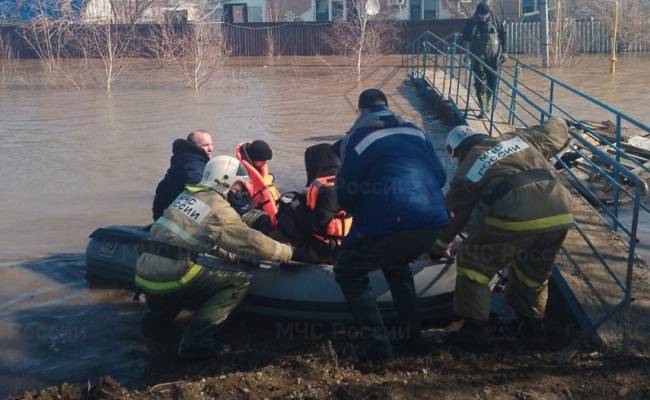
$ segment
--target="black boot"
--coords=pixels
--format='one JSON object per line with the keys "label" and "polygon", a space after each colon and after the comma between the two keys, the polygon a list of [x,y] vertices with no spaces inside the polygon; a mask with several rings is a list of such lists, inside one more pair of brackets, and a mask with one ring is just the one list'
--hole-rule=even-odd
{"label": "black boot", "polygon": [[396,342],[406,351],[412,353],[426,353],[429,349],[425,340],[422,334],[422,326],[417,301],[413,277],[410,270],[406,269],[398,270],[384,272],[390,287],[394,306],[397,312],[399,320],[395,335],[391,339]]}
{"label": "black boot", "polygon": [[452,333],[449,341],[452,344],[473,351],[481,351],[486,350],[490,340],[489,321],[480,321],[467,318],[465,319],[461,328],[458,332]]}
{"label": "black boot", "polygon": [[519,316],[516,322],[517,329],[516,333],[520,340],[525,343],[531,345],[544,345],[547,341],[546,333],[543,320]]}
{"label": "black boot", "polygon": [[377,306],[375,298],[369,288],[359,294],[354,296],[345,296],[354,318],[360,329],[361,339],[365,341],[365,347],[359,351],[358,358],[360,363],[378,363],[383,361],[392,356],[392,348],[380,313]]}
{"label": "black boot", "polygon": [[478,94],[477,96],[477,100],[479,108],[479,113],[477,116],[478,119],[482,119],[486,118],[487,112],[487,106],[486,106],[484,94]]}

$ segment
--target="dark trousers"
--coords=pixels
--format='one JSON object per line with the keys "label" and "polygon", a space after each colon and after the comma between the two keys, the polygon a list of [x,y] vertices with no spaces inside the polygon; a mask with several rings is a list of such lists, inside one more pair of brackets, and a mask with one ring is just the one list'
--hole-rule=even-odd
{"label": "dark trousers", "polygon": [[419,315],[413,277],[408,264],[424,253],[430,251],[439,231],[435,230],[417,230],[400,232],[382,237],[367,239],[339,249],[335,259],[334,271],[337,282],[340,286],[355,320],[361,326],[362,334],[369,336],[372,345],[377,346],[382,350],[390,350],[387,333],[374,296],[369,285],[368,273],[377,270],[382,270],[390,288],[394,303],[401,322],[410,326],[412,335],[419,335]]}
{"label": "dark trousers", "polygon": [[[474,84],[476,91],[477,100],[481,109],[485,113],[492,109],[492,103],[491,99],[496,90],[497,84],[497,75],[492,72],[482,64],[475,60],[472,65],[472,69],[474,76]],[[498,72],[499,64],[499,56],[483,57],[481,58],[487,65],[495,71]]]}

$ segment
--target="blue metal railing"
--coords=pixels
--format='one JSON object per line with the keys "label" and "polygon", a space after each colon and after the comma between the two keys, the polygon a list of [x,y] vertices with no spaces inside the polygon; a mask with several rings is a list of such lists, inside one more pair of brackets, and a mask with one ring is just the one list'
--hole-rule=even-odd
{"label": "blue metal railing", "polygon": [[[632,301],[632,286],[634,267],[636,259],[637,231],[640,211],[650,212],[649,208],[643,201],[648,193],[648,184],[638,174],[650,172],[648,161],[626,152],[623,140],[623,129],[633,128],[642,136],[650,136],[650,127],[615,108],[592,97],[516,58],[495,71],[480,58],[458,43],[458,34],[453,34],[444,39],[425,31],[410,47],[402,57],[402,65],[408,68],[411,78],[423,80],[422,91],[429,87],[452,106],[460,119],[466,121],[476,103],[472,89],[472,82],[481,81],[491,95],[491,104],[487,130],[490,135],[514,127],[526,127],[543,122],[551,116],[559,116],[570,122],[574,127],[570,132],[573,140],[569,147],[573,161],[556,156],[556,165],[565,170],[567,181],[580,192],[586,200],[599,210],[605,222],[627,241],[626,269],[624,279],[617,275],[610,264],[579,223],[575,223],[576,232],[582,237],[613,281],[623,292],[623,298],[596,321],[591,322],[591,333]],[[614,119],[613,136],[600,132],[593,125],[582,120],[579,115],[586,110],[599,114],[600,118],[610,116]],[[496,83],[492,88],[473,71],[472,66],[478,64],[496,76]],[[632,219],[627,223],[619,218],[620,204],[628,201],[632,203]],[[591,180],[599,180],[603,190],[597,192],[587,181],[584,174]],[[611,200],[604,199],[604,192],[611,193]]]}

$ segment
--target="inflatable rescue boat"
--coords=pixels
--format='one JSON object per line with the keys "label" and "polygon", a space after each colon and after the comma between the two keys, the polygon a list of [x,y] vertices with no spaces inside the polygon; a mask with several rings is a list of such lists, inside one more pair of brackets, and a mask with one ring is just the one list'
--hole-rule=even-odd
{"label": "inflatable rescue boat", "polygon": [[[238,307],[238,311],[271,318],[330,322],[352,320],[339,286],[335,281],[332,266],[292,263],[287,266],[264,264],[256,266],[228,262],[212,256],[199,256],[198,262],[207,267],[242,271],[251,275],[251,283],[244,302]],[[91,234],[86,253],[87,273],[89,280],[111,284],[121,288],[134,289],[135,264],[138,257],[138,242],[148,237],[145,228],[134,226],[111,226],[97,229]],[[424,257],[413,262],[410,266],[413,273],[421,313],[424,319],[436,319],[450,315],[456,272],[454,263],[439,261],[434,262]],[[380,270],[369,274],[370,284],[377,298],[379,307],[386,319],[394,319],[396,315],[388,285]]]}

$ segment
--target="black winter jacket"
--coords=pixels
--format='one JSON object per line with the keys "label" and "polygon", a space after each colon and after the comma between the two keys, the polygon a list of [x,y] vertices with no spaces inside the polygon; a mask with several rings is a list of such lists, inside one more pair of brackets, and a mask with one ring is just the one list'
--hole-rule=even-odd
{"label": "black winter jacket", "polygon": [[[307,178],[307,187],[314,179],[331,176],[335,176],[340,164],[339,159],[332,150],[332,146],[328,144],[319,144],[307,148],[305,154],[305,163]],[[312,232],[320,235],[324,235],[330,221],[339,210],[338,202],[336,196],[336,191],[334,187],[325,187],[320,190],[315,209],[311,213],[311,226]]]}
{"label": "black winter jacket", "polygon": [[155,196],[152,209],[154,222],[163,214],[163,212],[183,190],[185,185],[190,184],[196,184],[200,182],[202,178],[205,166],[209,160],[207,153],[202,149],[184,139],[176,139],[173,144],[173,154],[170,160],[170,166],[164,177],[159,183],[156,189]]}

